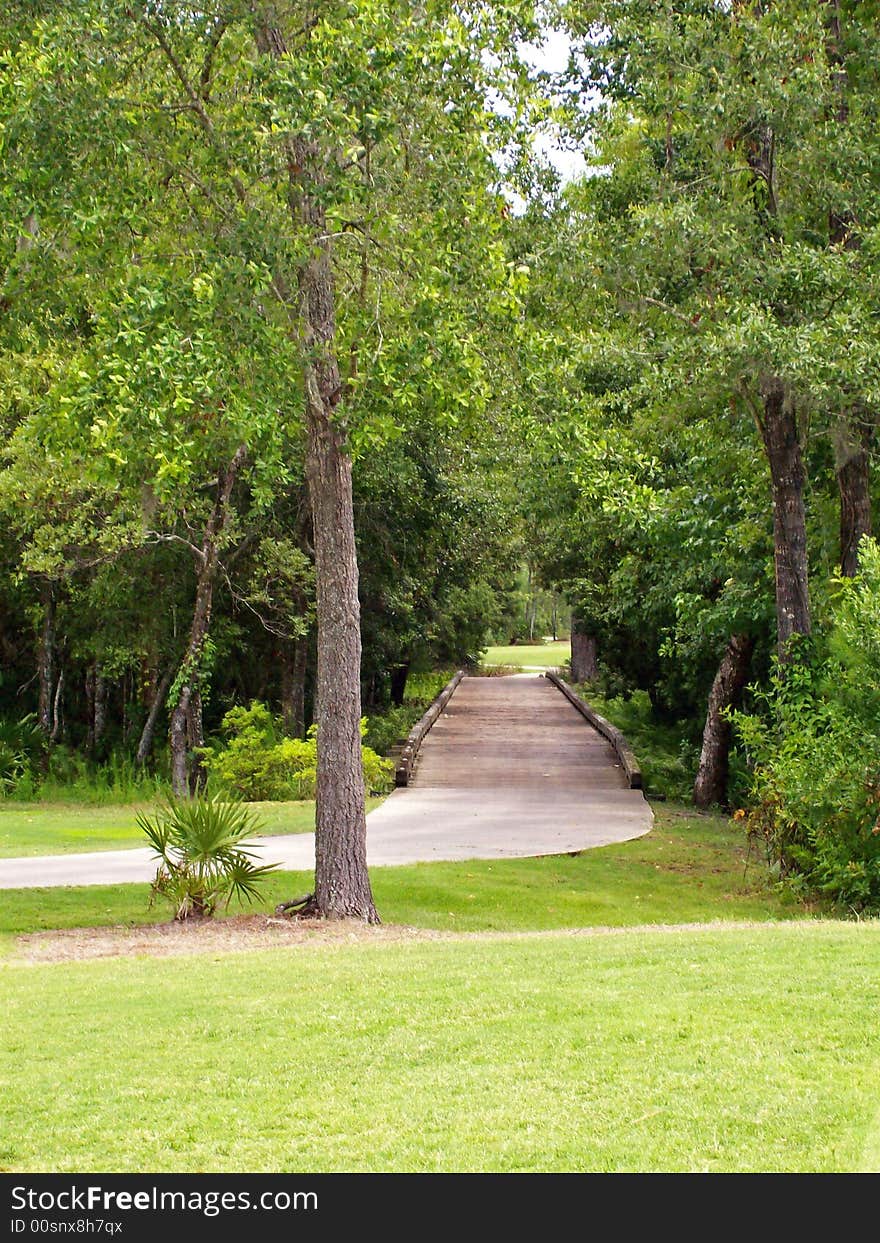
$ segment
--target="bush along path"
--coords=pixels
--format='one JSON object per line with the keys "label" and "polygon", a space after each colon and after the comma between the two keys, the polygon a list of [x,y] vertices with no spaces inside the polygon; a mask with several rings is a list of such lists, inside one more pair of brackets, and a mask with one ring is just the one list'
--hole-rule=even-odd
{"label": "bush along path", "polygon": [[[423,861],[515,857],[569,853],[641,836],[650,830],[654,817],[640,790],[628,789],[618,758],[610,746],[545,678],[524,675],[498,678],[465,678],[423,743],[411,786],[394,792],[368,819],[368,858],[373,865],[396,865]],[[155,872],[155,857],[146,849],[0,860],[0,888],[124,883],[151,880]],[[309,871],[314,861],[314,835],[302,834],[291,837],[257,837],[260,862],[298,871]]]}

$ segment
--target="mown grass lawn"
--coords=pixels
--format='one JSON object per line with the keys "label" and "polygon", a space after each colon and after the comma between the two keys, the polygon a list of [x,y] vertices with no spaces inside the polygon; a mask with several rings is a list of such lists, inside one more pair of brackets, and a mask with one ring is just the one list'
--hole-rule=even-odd
{"label": "mown grass lawn", "polygon": [[[798,918],[807,913],[803,907],[784,900],[766,884],[766,870],[758,860],[748,858],[744,837],[727,819],[658,804],[654,830],[643,838],[570,856],[428,864],[370,870],[378,908],[384,921],[450,931],[502,931],[725,920]],[[164,908],[149,910],[147,885],[117,885],[0,891],[0,935],[55,928],[153,922],[164,917]],[[272,911],[276,902],[307,893],[311,887],[312,876],[304,873],[278,873],[271,878],[258,909]]]}
{"label": "mown grass lawn", "polygon": [[525,668],[557,668],[570,659],[571,652],[570,643],[567,641],[536,644],[529,644],[488,647],[481,658],[481,664],[487,667],[496,666],[505,666]]}
{"label": "mown grass lawn", "polygon": [[[0,925],[7,957],[0,963],[0,1169],[21,1171],[620,1170],[858,1170],[880,1166],[880,925],[823,921],[769,887],[760,861],[748,858],[742,834],[727,820],[665,805],[647,837],[573,856],[373,869],[376,900],[384,921],[446,931],[452,939],[311,943],[266,950],[32,964],[17,958],[12,934],[38,929],[155,921],[145,885],[0,891]],[[262,905],[306,892],[311,877],[290,873],[274,876]],[[600,924],[610,931],[572,932]]]}
{"label": "mown grass lawn", "polygon": [[0,968],[4,1019],[0,1068],[0,1166],[28,1171],[613,1170],[850,1170],[876,1167],[880,1092],[880,930],[876,924],[801,923],[685,932],[636,929],[604,935],[318,946],[184,959],[124,959]]}
{"label": "mown grass lawn", "polygon": [[[8,857],[132,848],[145,845],[145,840],[136,822],[137,814],[150,811],[150,804],[96,805],[30,802],[19,803],[0,800],[0,857]],[[314,831],[314,801],[253,803],[249,805],[262,824],[262,831],[268,834],[286,835]],[[367,806],[375,806],[383,800],[371,799]]]}

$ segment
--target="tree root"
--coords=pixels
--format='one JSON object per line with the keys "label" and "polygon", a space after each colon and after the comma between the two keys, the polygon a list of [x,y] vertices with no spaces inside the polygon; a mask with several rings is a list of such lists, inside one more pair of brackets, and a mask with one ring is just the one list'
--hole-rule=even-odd
{"label": "tree root", "polygon": [[[318,907],[316,895],[312,893],[290,901],[279,903],[275,908],[275,914],[290,919],[326,919],[335,917],[325,915]],[[369,918],[364,918],[353,913],[347,916],[340,916],[337,918],[362,918],[362,922],[372,925],[378,925],[382,923],[374,909]]]}
{"label": "tree root", "polygon": [[289,918],[317,918],[319,915],[314,892],[300,898],[280,903],[275,908],[275,915],[283,915]]}

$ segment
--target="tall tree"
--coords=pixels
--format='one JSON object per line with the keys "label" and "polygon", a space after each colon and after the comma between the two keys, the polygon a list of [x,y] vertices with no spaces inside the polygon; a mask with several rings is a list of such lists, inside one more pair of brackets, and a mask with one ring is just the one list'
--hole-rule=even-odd
{"label": "tall tree", "polygon": [[[401,426],[384,388],[385,313],[390,298],[426,317],[421,352],[431,354],[433,322],[460,259],[455,227],[460,223],[484,265],[486,290],[504,299],[506,271],[497,235],[501,215],[491,151],[516,127],[517,110],[488,109],[490,87],[503,95],[522,90],[516,39],[531,29],[530,4],[403,4],[395,0],[287,2],[107,6],[62,5],[25,30],[22,97],[12,101],[14,153],[22,158],[19,206],[35,200],[51,222],[39,260],[77,269],[79,306],[92,325],[63,381],[78,431],[120,475],[141,477],[166,521],[149,521],[150,538],[195,548],[197,575],[189,640],[180,677],[170,691],[177,786],[182,785],[181,742],[186,715],[191,742],[198,742],[199,674],[219,543],[239,539],[243,506],[269,507],[279,453],[303,450],[312,517],[317,603],[318,792],[315,913],[376,920],[367,873],[360,745],[360,628],[352,482],[353,445],[383,445]],[[51,191],[32,159],[41,129],[61,158]],[[183,529],[175,525],[165,504],[172,482],[189,497]],[[162,312],[182,290],[194,331]],[[137,525],[134,487],[128,494],[127,529]],[[141,433],[152,421],[160,431],[152,445]],[[289,427],[300,418],[305,434],[298,444]],[[405,385],[391,396],[402,404],[413,399]],[[151,366],[133,364],[146,345]],[[187,430],[172,444],[175,419]],[[214,509],[203,490],[213,480]]]}

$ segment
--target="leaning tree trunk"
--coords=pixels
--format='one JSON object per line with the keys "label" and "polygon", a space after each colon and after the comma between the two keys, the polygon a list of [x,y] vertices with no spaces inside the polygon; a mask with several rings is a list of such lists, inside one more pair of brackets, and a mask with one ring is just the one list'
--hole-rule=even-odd
{"label": "leaning tree trunk", "polygon": [[805,478],[794,400],[785,383],[777,377],[768,377],[761,382],[763,405],[762,436],[771,475],[774,527],[774,548],[778,650],[781,661],[788,660],[791,640],[795,634],[810,635],[811,629],[805,507],[803,497]]}
{"label": "leaning tree trunk", "polygon": [[571,625],[571,663],[572,679],[576,684],[595,680],[598,676],[597,643],[595,637],[586,632],[582,621],[576,614],[572,614]]}
{"label": "leaning tree trunk", "polygon": [[188,743],[200,730],[200,690],[201,662],[209,629],[214,586],[218,562],[218,542],[227,518],[230,497],[235,480],[246,456],[245,445],[240,445],[226,469],[220,473],[214,507],[206,525],[199,557],[195,603],[187,648],[178,673],[179,692],[170,717],[171,776],[174,795],[182,798],[191,795],[190,784]]}
{"label": "leaning tree trunk", "polygon": [[730,638],[710,690],[700,758],[693,794],[695,805],[703,808],[716,804],[725,805],[727,798],[731,725],[724,712],[737,704],[746,680],[754,647],[754,640],[749,635],[737,634]]}
{"label": "leaning tree trunk", "polygon": [[139,741],[135,758],[135,762],[138,767],[144,767],[152,751],[157,722],[172,682],[173,676],[173,667],[170,667],[163,676],[155,692]]}

